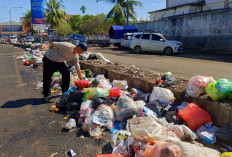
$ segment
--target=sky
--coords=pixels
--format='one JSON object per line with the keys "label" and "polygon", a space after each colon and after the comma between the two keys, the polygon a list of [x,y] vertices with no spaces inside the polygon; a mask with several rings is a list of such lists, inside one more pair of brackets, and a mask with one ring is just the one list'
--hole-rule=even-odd
{"label": "sky", "polygon": [[[95,15],[103,13],[107,14],[113,7],[114,5],[110,3],[105,1],[99,2],[97,4],[96,0],[63,0],[65,8],[64,9],[68,15],[75,15],[80,14],[78,15],[83,15],[80,9],[80,8],[83,4],[86,8],[86,12],[85,14]],[[31,9],[31,0],[0,0],[0,23],[7,22],[5,21],[10,21],[10,18],[9,11],[11,11],[11,15],[12,21],[20,22],[20,17],[21,17],[29,10]],[[166,5],[166,1],[164,0],[139,0],[143,3],[143,7],[135,7],[135,11],[137,14],[137,19],[139,20],[143,19],[143,20],[147,19],[148,21],[149,17],[149,16],[148,12],[155,11],[155,10],[164,9]]]}

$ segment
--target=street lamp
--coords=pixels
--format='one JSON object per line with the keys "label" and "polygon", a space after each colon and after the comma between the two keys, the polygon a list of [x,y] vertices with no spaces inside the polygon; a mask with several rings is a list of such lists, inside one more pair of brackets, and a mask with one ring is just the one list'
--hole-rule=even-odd
{"label": "street lamp", "polygon": [[11,7],[9,11],[10,18],[11,26],[11,35],[13,35],[13,30],[11,17],[11,10],[14,8],[23,8],[21,7]]}

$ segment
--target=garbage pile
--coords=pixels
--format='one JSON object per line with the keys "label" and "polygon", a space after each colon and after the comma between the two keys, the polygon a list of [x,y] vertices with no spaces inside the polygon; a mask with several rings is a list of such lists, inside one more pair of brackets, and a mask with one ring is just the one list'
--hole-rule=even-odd
{"label": "garbage pile", "polygon": [[[172,74],[168,72],[158,79],[151,93],[145,93],[128,85],[126,80],[114,80],[111,82],[103,75],[97,75],[88,69],[82,70],[82,74],[85,79],[80,81],[70,65],[70,71],[71,81],[69,90],[62,96],[61,100],[56,106],[52,106],[51,111],[57,112],[61,109],[60,106],[64,107],[66,111],[71,112],[72,116],[68,119],[64,128],[69,131],[80,124],[83,131],[96,138],[102,138],[104,131],[108,131],[112,134],[110,142],[112,149],[112,154],[105,155],[101,154],[95,155],[99,157],[103,156],[146,157],[156,157],[171,156],[176,157],[185,156],[194,157],[199,156],[212,157],[221,156],[219,151],[196,144],[195,140],[202,140],[210,145],[212,145],[219,141],[231,149],[232,143],[232,127],[216,128],[213,124],[212,118],[208,112],[204,110],[194,103],[182,102],[178,102],[171,90],[164,87],[176,87],[177,81]],[[232,83],[226,79],[220,79],[216,82],[211,76],[195,76],[190,79],[187,87],[185,96],[195,98],[204,93],[208,94],[212,100],[232,99]],[[24,64],[33,66],[42,64],[41,58],[43,57],[45,51],[27,49],[27,53],[17,59],[23,59]],[[59,73],[53,74],[52,92],[60,92],[62,80]],[[81,56],[82,59],[100,59],[107,63],[111,63],[100,54],[87,56]],[[42,88],[42,82],[38,82],[37,88]]]}
{"label": "garbage pile", "polygon": [[[201,145],[193,144],[195,139],[199,139],[203,140],[207,143],[212,145],[216,143],[216,138],[221,139],[223,134],[221,129],[213,126],[211,116],[204,110],[195,104],[185,102],[178,104],[172,91],[166,88],[154,86],[152,93],[144,93],[140,90],[129,87],[126,80],[115,80],[111,82],[102,75],[98,75],[94,77],[89,75],[85,80],[72,81],[72,86],[65,94],[62,102],[65,106],[67,111],[72,111],[76,118],[70,118],[64,128],[68,130],[75,128],[77,125],[81,125],[82,130],[87,133],[96,138],[102,138],[103,132],[108,130],[112,134],[110,142],[113,150],[111,156],[134,156],[138,157],[169,156],[219,156],[221,153],[216,150],[205,147]],[[222,131],[228,132],[231,128],[228,128]],[[87,71],[83,71],[84,76]],[[91,73],[88,68],[88,73]],[[229,135],[223,135],[229,137]],[[101,156],[99,153],[97,156]]]}

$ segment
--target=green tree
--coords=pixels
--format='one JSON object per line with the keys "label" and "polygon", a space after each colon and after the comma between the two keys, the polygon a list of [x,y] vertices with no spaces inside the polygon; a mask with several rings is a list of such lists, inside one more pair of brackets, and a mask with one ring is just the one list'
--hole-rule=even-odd
{"label": "green tree", "polygon": [[29,31],[33,34],[34,33],[33,28],[32,21],[32,17],[31,10],[27,10],[27,14],[26,12],[23,17],[20,18],[22,22],[25,22],[25,24],[28,29],[28,31]]}
{"label": "green tree", "polygon": [[102,1],[104,1],[112,3],[117,3],[114,6],[107,15],[105,19],[110,19],[112,18],[115,24],[118,25],[124,25],[126,24],[127,10],[127,5],[128,5],[128,13],[128,17],[134,19],[132,20],[136,20],[136,13],[134,9],[134,6],[138,6],[142,7],[143,6],[142,2],[134,0],[128,0],[128,4],[127,3],[127,0],[96,0],[97,2]]}
{"label": "green tree", "polygon": [[80,29],[81,31],[82,24],[83,24],[81,15],[75,15],[70,18],[70,23],[72,30],[78,33],[79,33]]}
{"label": "green tree", "polygon": [[83,14],[85,14],[86,8],[83,4],[80,9],[81,10]]}
{"label": "green tree", "polygon": [[66,23],[66,12],[60,8],[64,8],[63,1],[64,0],[51,0],[48,2],[46,2],[46,6],[45,13],[46,22],[50,24],[50,28],[54,29],[58,29],[59,30],[61,26],[61,25]]}
{"label": "green tree", "polygon": [[73,34],[73,31],[70,24],[65,24],[61,25],[60,29],[58,31],[58,35],[61,36],[67,36],[71,34],[72,32]]}

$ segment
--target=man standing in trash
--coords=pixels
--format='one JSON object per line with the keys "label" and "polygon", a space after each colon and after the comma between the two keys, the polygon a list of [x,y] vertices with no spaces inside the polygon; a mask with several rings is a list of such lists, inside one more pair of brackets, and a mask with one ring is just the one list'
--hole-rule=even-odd
{"label": "man standing in trash", "polygon": [[44,98],[46,103],[52,103],[53,101],[49,95],[50,92],[51,78],[52,77],[54,72],[58,71],[61,73],[62,77],[62,86],[61,84],[62,91],[62,95],[68,90],[70,82],[70,75],[69,71],[64,62],[65,61],[70,61],[74,62],[75,68],[79,78],[82,79],[80,66],[79,63],[79,55],[84,53],[88,48],[88,45],[84,42],[80,42],[77,46],[72,44],[68,42],[52,42],[49,47],[49,48],[48,52],[47,50],[43,59],[43,90]]}

